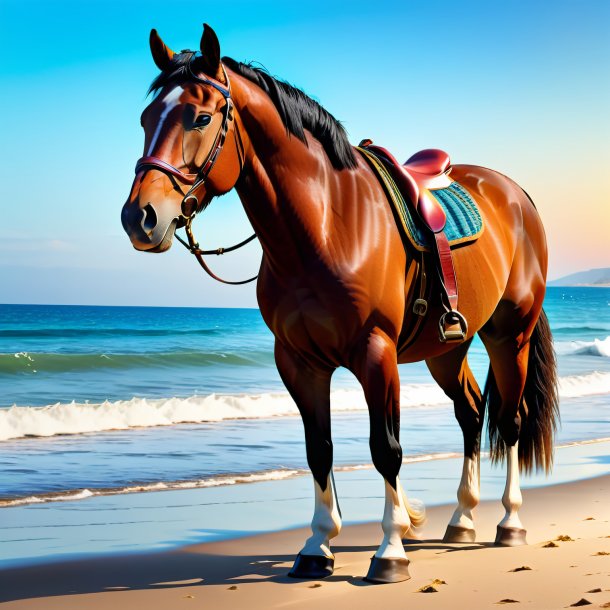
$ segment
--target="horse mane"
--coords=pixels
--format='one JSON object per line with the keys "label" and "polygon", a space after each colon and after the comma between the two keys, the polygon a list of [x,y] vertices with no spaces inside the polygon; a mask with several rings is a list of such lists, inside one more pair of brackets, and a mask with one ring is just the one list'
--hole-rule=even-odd
{"label": "horse mane", "polygon": [[356,161],[353,149],[342,124],[317,102],[307,95],[300,89],[270,75],[265,68],[255,66],[251,63],[245,64],[234,60],[228,57],[223,57],[223,62],[232,70],[259,87],[268,95],[276,108],[287,131],[306,143],[304,131],[306,129],[321,143],[332,164],[335,169],[352,169],[356,167]]}
{"label": "horse mane", "polygon": [[[277,110],[288,133],[293,135],[303,142],[307,143],[304,131],[308,130],[322,145],[334,168],[338,170],[355,168],[357,164],[354,152],[342,124],[317,102],[305,94],[302,90],[272,76],[263,68],[239,62],[228,57],[223,57],[222,60],[227,67],[259,87],[268,95]],[[190,51],[183,51],[172,58],[169,68],[157,76],[150,87],[148,93],[155,93],[167,85],[187,81],[189,77],[188,65],[194,53]]]}

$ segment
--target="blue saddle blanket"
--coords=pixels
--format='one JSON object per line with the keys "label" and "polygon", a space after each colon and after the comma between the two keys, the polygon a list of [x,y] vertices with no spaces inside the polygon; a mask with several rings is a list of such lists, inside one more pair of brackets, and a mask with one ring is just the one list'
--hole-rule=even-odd
{"label": "blue saddle blanket", "polygon": [[[451,246],[475,240],[481,234],[483,222],[476,204],[471,196],[463,186],[454,181],[448,187],[430,191],[442,207],[446,215],[446,223],[444,231]],[[428,248],[431,243],[432,237],[429,230],[424,227],[419,219],[415,220],[407,207],[409,228],[416,246]]]}

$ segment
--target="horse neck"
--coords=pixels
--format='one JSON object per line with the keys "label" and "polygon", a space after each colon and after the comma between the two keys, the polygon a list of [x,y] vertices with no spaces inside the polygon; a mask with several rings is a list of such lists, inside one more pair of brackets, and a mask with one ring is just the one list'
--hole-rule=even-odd
{"label": "horse neck", "polygon": [[295,260],[286,260],[288,252],[301,253],[308,248],[316,249],[328,239],[324,219],[328,217],[331,209],[344,204],[337,174],[319,142],[307,133],[307,144],[289,135],[272,102],[262,90],[242,77],[231,73],[233,95],[245,146],[245,161],[242,175],[236,188],[246,212],[260,240],[268,262],[277,269],[294,264]]}

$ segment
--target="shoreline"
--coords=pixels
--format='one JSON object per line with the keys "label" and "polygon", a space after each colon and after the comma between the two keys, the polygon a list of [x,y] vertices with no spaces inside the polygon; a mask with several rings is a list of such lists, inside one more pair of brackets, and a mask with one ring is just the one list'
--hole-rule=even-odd
{"label": "shoreline", "polygon": [[[153,610],[191,604],[248,609],[281,607],[289,603],[291,608],[310,608],[319,604],[348,609],[387,605],[445,609],[449,607],[492,608],[508,598],[537,610],[567,607],[585,597],[595,609],[610,601],[610,560],[604,554],[610,554],[610,475],[526,490],[520,515],[528,532],[529,547],[494,548],[495,526],[504,513],[500,500],[482,502],[476,510],[477,543],[447,544],[440,541],[454,505],[431,506],[420,540],[409,540],[405,546],[411,562],[411,581],[385,586],[368,585],[362,579],[381,536],[380,522],[346,525],[332,546],[336,554],[335,575],[323,580],[304,581],[287,578],[286,573],[308,534],[308,528],[297,528],[215,542],[192,544],[168,551],[94,557],[0,570],[0,601],[8,608],[37,610],[121,607],[127,609],[145,607]],[[437,579],[445,581],[432,596],[417,591]],[[570,536],[571,541],[554,541],[557,546],[546,549],[544,545],[560,536]],[[532,569],[514,572],[523,565]]]}
{"label": "shoreline", "polygon": [[[215,487],[238,485],[248,485],[259,482],[283,480],[310,475],[310,470],[302,468],[277,468],[275,469],[246,472],[226,473],[195,479],[182,479],[167,481],[136,481],[123,487],[77,488],[53,492],[31,493],[26,496],[12,497],[0,497],[0,509],[37,504],[83,500],[93,497],[98,497],[158,492],[166,492],[185,489],[204,489]],[[462,458],[462,454],[458,452],[441,452],[432,454],[414,454],[403,457],[402,466],[423,462]],[[555,445],[555,450],[591,445],[610,442],[610,436],[593,439],[570,441]],[[333,467],[334,473],[368,470],[373,470],[374,466],[371,462],[360,464],[340,464]],[[480,457],[485,461],[489,459],[485,454]]]}

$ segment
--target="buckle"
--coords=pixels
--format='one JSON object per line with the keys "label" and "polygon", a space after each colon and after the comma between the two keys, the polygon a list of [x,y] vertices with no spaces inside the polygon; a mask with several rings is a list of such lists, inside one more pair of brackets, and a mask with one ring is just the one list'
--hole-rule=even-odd
{"label": "buckle", "polygon": [[[439,321],[439,338],[442,343],[451,342],[460,342],[465,340],[468,329],[467,321],[461,313],[455,310],[451,310],[442,315]],[[459,329],[450,327],[454,327],[459,324]]]}
{"label": "buckle", "polygon": [[419,316],[425,316],[427,312],[428,306],[428,302],[424,299],[419,298],[414,301],[413,307],[413,313]]}
{"label": "buckle", "polygon": [[[199,202],[196,196],[192,194],[187,194],[184,198],[181,204],[181,212],[182,216],[186,219],[192,219],[195,215],[199,206]],[[188,203],[192,201],[194,203]]]}

